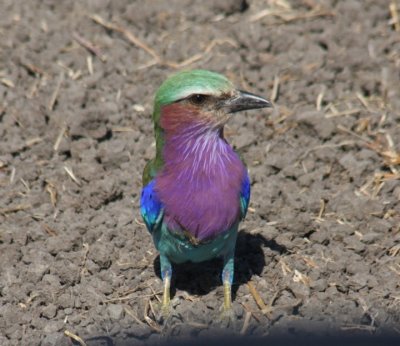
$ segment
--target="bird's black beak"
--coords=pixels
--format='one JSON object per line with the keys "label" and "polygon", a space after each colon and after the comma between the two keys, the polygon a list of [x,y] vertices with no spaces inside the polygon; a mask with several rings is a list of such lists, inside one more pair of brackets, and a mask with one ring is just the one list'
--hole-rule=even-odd
{"label": "bird's black beak", "polygon": [[227,113],[234,113],[239,111],[272,107],[272,103],[269,101],[261,97],[251,93],[243,91],[238,90],[238,92],[233,96],[220,102],[220,107],[225,109]]}

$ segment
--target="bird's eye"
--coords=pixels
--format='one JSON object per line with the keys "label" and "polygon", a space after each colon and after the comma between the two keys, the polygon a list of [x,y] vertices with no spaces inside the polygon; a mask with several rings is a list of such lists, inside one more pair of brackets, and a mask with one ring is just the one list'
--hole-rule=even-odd
{"label": "bird's eye", "polygon": [[204,104],[207,99],[207,95],[199,94],[195,94],[189,97],[190,102],[196,105],[200,105]]}

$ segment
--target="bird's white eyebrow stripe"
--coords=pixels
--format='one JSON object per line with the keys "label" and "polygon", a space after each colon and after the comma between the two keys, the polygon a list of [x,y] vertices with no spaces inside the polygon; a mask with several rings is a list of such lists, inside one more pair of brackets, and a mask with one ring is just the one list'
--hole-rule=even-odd
{"label": "bird's white eyebrow stripe", "polygon": [[198,86],[187,89],[179,95],[177,95],[177,98],[175,102],[178,102],[197,94],[204,95],[206,96],[219,98],[220,97],[229,97],[233,95],[234,91],[224,90],[220,90],[217,94],[216,91],[211,88],[203,87],[196,87]]}

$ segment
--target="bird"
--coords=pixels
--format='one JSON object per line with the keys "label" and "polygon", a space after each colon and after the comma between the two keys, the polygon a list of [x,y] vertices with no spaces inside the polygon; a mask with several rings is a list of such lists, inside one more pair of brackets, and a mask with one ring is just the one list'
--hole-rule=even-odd
{"label": "bird", "polygon": [[146,164],[143,172],[140,202],[140,213],[158,251],[160,258],[160,269],[163,286],[162,304],[161,309],[164,315],[168,315],[170,308],[170,292],[172,272],[172,263],[201,262],[219,257],[223,259],[223,265],[221,277],[224,290],[223,315],[230,316],[232,312],[232,299],[231,294],[234,271],[234,255],[239,223],[245,218],[249,204],[251,187],[247,169],[238,154],[227,141],[224,135],[224,126],[235,113],[240,111],[272,107],[272,103],[263,97],[237,89],[231,81],[221,74],[207,70],[196,69],[177,72],[165,80],[156,92],[152,117],[156,144],[155,157]]}

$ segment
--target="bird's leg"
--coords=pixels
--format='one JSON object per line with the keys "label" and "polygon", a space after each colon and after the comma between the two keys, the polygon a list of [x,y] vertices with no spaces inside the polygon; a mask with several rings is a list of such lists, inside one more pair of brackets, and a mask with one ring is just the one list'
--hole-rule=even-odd
{"label": "bird's leg", "polygon": [[224,266],[222,274],[222,280],[224,288],[224,310],[230,310],[232,305],[231,292],[231,288],[233,279],[234,267],[234,263],[233,256],[228,256],[224,261]]}
{"label": "bird's leg", "polygon": [[222,279],[224,291],[224,301],[222,317],[223,320],[233,320],[232,305],[232,298],[231,291],[233,279],[234,269],[234,254],[232,253],[224,258],[224,267],[222,273]]}
{"label": "bird's leg", "polygon": [[172,267],[170,262],[168,258],[164,255],[160,255],[161,277],[162,275],[163,285],[162,310],[162,314],[163,314],[165,318],[169,313],[170,307],[170,288],[172,272]]}

